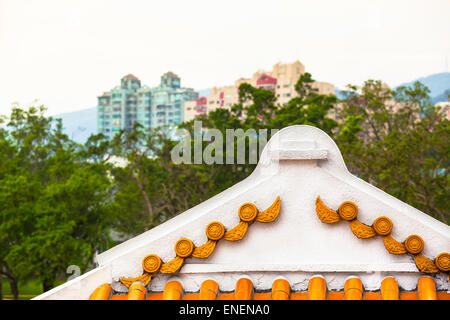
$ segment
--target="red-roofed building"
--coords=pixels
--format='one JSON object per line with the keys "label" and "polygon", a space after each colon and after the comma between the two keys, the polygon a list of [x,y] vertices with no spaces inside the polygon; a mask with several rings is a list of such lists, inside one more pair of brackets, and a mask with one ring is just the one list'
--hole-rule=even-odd
{"label": "red-roofed building", "polygon": [[197,106],[206,106],[207,104],[207,98],[203,96],[201,97],[198,99],[197,98],[196,105]]}
{"label": "red-roofed building", "polygon": [[257,79],[256,83],[258,88],[264,89],[267,90],[274,92],[276,91],[277,80],[276,78],[271,76],[264,73]]}
{"label": "red-roofed building", "polygon": [[[295,86],[301,74],[305,73],[305,66],[298,60],[292,63],[278,63],[274,65],[270,71],[266,70],[258,70],[249,78],[238,78],[233,85],[217,87],[213,87],[208,97],[208,112],[213,111],[218,108],[225,108],[230,109],[232,105],[239,102],[239,94],[238,89],[241,84],[247,83],[253,86],[269,90],[275,93],[276,103],[279,107],[298,95],[295,90]],[[325,82],[316,81],[312,85],[314,91],[321,94],[335,94],[335,89],[333,84]]]}

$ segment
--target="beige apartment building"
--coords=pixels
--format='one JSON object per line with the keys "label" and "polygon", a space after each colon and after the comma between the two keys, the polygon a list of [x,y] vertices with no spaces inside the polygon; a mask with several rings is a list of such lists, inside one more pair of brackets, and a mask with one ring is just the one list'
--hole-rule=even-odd
{"label": "beige apartment building", "polygon": [[450,101],[443,101],[435,104],[436,107],[440,107],[441,109],[441,114],[443,114],[446,119],[450,120]]}
{"label": "beige apartment building", "polygon": [[[201,97],[199,100],[185,103],[184,117],[184,121],[190,121],[198,114],[207,113],[215,110],[218,108],[225,108],[229,109],[234,104],[238,103],[238,88],[243,83],[248,83],[252,86],[269,90],[274,92],[277,98],[277,105],[280,106],[287,103],[291,99],[296,96],[295,86],[301,74],[305,73],[305,66],[298,60],[292,63],[278,63],[274,65],[271,71],[259,70],[254,73],[251,78],[238,78],[233,85],[211,88],[210,94],[206,97]],[[335,88],[333,84],[325,82],[315,82],[312,89],[321,94],[334,94]]]}
{"label": "beige apartment building", "polygon": [[202,97],[197,100],[184,102],[184,122],[187,122],[192,120],[198,115],[205,114],[207,113],[206,98],[207,97]]}

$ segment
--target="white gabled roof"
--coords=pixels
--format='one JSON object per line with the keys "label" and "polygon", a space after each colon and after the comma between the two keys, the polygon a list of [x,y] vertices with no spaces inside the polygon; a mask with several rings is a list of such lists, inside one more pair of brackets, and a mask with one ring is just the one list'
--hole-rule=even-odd
{"label": "white gabled roof", "polygon": [[[174,244],[182,237],[192,240],[197,247],[208,241],[205,232],[206,225],[212,221],[219,221],[229,230],[239,223],[238,209],[243,203],[251,202],[261,211],[269,207],[279,195],[281,202],[281,210],[276,221],[269,223],[253,222],[244,238],[236,242],[220,240],[211,256],[206,259],[187,258],[176,276],[182,281],[185,291],[196,291],[203,278],[212,277],[218,280],[222,290],[230,290],[239,276],[247,275],[255,279],[255,289],[268,289],[276,276],[287,277],[299,289],[304,288],[311,274],[333,275],[334,280],[328,283],[330,289],[341,289],[346,278],[355,274],[362,278],[365,288],[375,290],[386,275],[394,275],[402,288],[413,290],[420,274],[411,255],[394,255],[387,252],[380,236],[364,239],[356,238],[345,221],[333,224],[322,223],[316,213],[316,199],[318,195],[328,206],[336,211],[343,201],[353,201],[358,207],[358,220],[370,226],[378,216],[387,216],[392,220],[394,227],[391,235],[400,242],[413,233],[420,235],[425,243],[423,255],[432,259],[442,252],[450,252],[450,227],[443,223],[378,189],[348,172],[340,152],[333,140],[321,130],[311,126],[299,125],[280,130],[266,145],[256,169],[248,178],[210,199],[156,227],[97,256],[100,267],[66,284],[41,295],[38,299],[87,298],[99,284],[98,279],[108,279],[114,290],[127,292],[127,288],[118,281],[120,277],[135,277],[142,274],[142,259],[149,254],[157,254],[165,263],[175,257]],[[151,291],[162,291],[164,284],[172,275],[156,274],[148,285]],[[435,276],[438,289],[449,290],[448,278],[440,273]]]}

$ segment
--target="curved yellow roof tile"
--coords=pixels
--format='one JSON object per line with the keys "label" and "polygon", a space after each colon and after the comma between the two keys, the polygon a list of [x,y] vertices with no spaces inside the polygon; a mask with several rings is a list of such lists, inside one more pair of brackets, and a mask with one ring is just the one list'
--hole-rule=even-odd
{"label": "curved yellow roof tile", "polygon": [[105,283],[105,284],[100,285],[99,287],[94,290],[90,297],[90,300],[109,300],[111,295],[112,289],[110,284]]}
{"label": "curved yellow roof tile", "polygon": [[218,283],[212,279],[208,279],[208,280],[203,281],[201,287],[200,286],[199,300],[216,300],[218,295]]}
{"label": "curved yellow roof tile", "polygon": [[320,276],[314,276],[309,280],[308,289],[308,300],[326,300],[327,298],[327,289],[326,282],[324,278]]}
{"label": "curved yellow roof tile", "polygon": [[362,282],[359,278],[355,277],[350,277],[352,278],[348,278],[345,282],[344,289],[344,300],[362,300],[363,298],[363,286]]}
{"label": "curved yellow roof tile", "polygon": [[399,290],[397,282],[394,277],[387,277],[381,282],[380,297],[381,300],[399,300]]}
{"label": "curved yellow roof tile", "polygon": [[290,286],[289,282],[285,279],[277,279],[273,282],[272,287],[272,292],[271,296],[272,300],[289,300],[290,298]]}
{"label": "curved yellow roof tile", "polygon": [[435,283],[433,279],[429,277],[425,276],[424,276],[419,279],[418,284],[418,290],[417,288],[418,294],[418,299],[421,300],[437,300],[437,296]]}
{"label": "curved yellow roof tile", "polygon": [[436,290],[435,279],[429,276],[422,276],[417,283],[417,291],[400,291],[396,279],[392,277],[386,277],[381,283],[380,290],[365,292],[363,283],[358,277],[354,276],[347,278],[342,291],[327,291],[327,285],[325,279],[320,276],[314,276],[309,279],[308,291],[292,292],[288,279],[278,278],[273,281],[271,292],[255,292],[251,279],[244,277],[239,279],[236,283],[234,291],[225,293],[219,293],[219,284],[213,280],[204,280],[198,293],[183,294],[183,287],[181,282],[177,280],[171,280],[165,283],[164,292],[149,292],[143,283],[137,282],[132,284],[128,294],[113,293],[110,284],[104,284],[98,287],[91,296],[91,299],[104,300],[141,300],[145,299],[150,300],[213,300],[217,299],[224,300],[318,300],[429,300],[450,300],[450,293]]}
{"label": "curved yellow roof tile", "polygon": [[129,288],[128,296],[128,300],[145,300],[146,298],[147,290],[144,284],[140,282],[134,282]]}
{"label": "curved yellow roof tile", "polygon": [[237,300],[252,300],[253,294],[253,284],[251,280],[247,278],[241,278],[237,281],[234,295],[234,299]]}
{"label": "curved yellow roof tile", "polygon": [[182,284],[178,281],[174,281],[174,280],[166,283],[164,290],[162,299],[165,300],[180,300],[182,297],[183,289]]}

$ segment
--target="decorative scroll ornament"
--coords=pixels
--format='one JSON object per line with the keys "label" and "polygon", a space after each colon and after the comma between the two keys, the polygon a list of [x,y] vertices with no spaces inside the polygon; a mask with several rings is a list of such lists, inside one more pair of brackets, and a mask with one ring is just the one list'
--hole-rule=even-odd
{"label": "decorative scroll ornament", "polygon": [[169,274],[179,271],[183,264],[186,258],[192,257],[204,259],[210,256],[213,252],[219,240],[224,239],[230,241],[237,241],[243,239],[248,229],[248,226],[255,220],[261,222],[271,222],[275,221],[280,211],[281,201],[278,196],[275,201],[270,207],[260,213],[253,203],[245,203],[239,207],[238,213],[240,220],[239,224],[230,230],[226,230],[222,223],[215,221],[208,224],[205,231],[209,241],[196,248],[190,239],[182,238],[177,241],[174,247],[176,257],[169,262],[163,263],[157,255],[152,254],[148,255],[143,259],[142,264],[144,271],[143,275],[133,278],[127,278],[121,277],[120,280],[124,285],[128,287],[135,281],[141,281],[146,285],[150,282],[152,274],[158,272]]}
{"label": "decorative scroll ornament", "polygon": [[450,254],[445,252],[440,254],[432,261],[421,254],[424,248],[424,241],[419,235],[411,235],[405,239],[404,243],[397,241],[390,235],[393,229],[393,223],[388,217],[382,216],[378,217],[374,222],[372,226],[365,225],[357,220],[358,208],[356,204],[350,201],[346,201],[341,204],[337,212],[327,207],[318,196],[316,200],[316,212],[320,220],[325,223],[335,223],[342,219],[347,220],[353,233],[359,238],[370,238],[378,235],[382,236],[384,245],[387,251],[392,254],[404,254],[409,253],[414,255],[414,260],[417,267],[421,272],[428,273],[434,273],[440,270],[446,272],[450,271]]}
{"label": "decorative scroll ornament", "polygon": [[342,219],[344,219],[348,221],[351,221],[357,218],[358,210],[358,208],[355,203],[354,203],[350,201],[344,201],[340,206],[338,210],[338,213]]}
{"label": "decorative scroll ornament", "polygon": [[416,235],[411,235],[407,237],[404,243],[407,251],[412,254],[418,254],[422,252],[424,248],[424,242],[422,238],[420,236]]}
{"label": "decorative scroll ornament", "polygon": [[450,271],[450,254],[445,252],[443,252],[438,255],[435,260],[435,263],[439,270],[446,272]]}
{"label": "decorative scroll ornament", "polygon": [[142,275],[137,277],[131,278],[127,278],[121,277],[120,280],[127,288],[133,283],[137,281],[143,282],[146,286],[150,281],[151,279],[151,275],[148,273],[143,273]]}
{"label": "decorative scroll ornament", "polygon": [[148,255],[144,258],[142,263],[144,271],[151,273],[157,272],[160,269],[162,262],[161,260],[157,255],[151,254],[149,255]]}
{"label": "decorative scroll ornament", "polygon": [[206,228],[206,234],[209,240],[220,240],[225,234],[225,228],[222,223],[215,221],[210,223],[209,223],[207,227]]}
{"label": "decorative scroll ornament", "polygon": [[350,227],[353,233],[359,238],[370,238],[376,235],[376,234],[375,230],[371,227],[364,224],[355,219],[356,220],[354,220],[350,222]]}
{"label": "decorative scroll ornament", "polygon": [[162,265],[160,271],[163,273],[174,273],[178,271],[182,266],[184,262],[184,259],[188,257],[193,253],[194,249],[194,245],[192,241],[186,238],[180,238],[176,243],[174,249],[177,256],[170,261]]}
{"label": "decorative scroll ornament", "polygon": [[208,240],[206,243],[199,247],[196,247],[192,255],[193,257],[198,258],[204,259],[209,257],[211,255],[215,248],[217,241],[212,240]]}
{"label": "decorative scroll ornament", "polygon": [[422,272],[427,273],[433,273],[438,272],[438,268],[436,266],[433,261],[427,258],[421,254],[419,253],[420,254],[416,254],[414,260],[418,269]]}
{"label": "decorative scroll ornament", "polygon": [[392,254],[403,254],[407,253],[407,251],[403,243],[399,242],[392,237],[393,236],[388,235],[388,236],[383,237],[383,242],[388,252]]}
{"label": "decorative scroll ornament", "polygon": [[192,256],[196,258],[200,258],[204,259],[210,256],[214,250],[218,240],[222,239],[226,233],[225,228],[222,223],[215,221],[209,224],[206,228],[206,234],[209,240],[201,246],[194,249]]}
{"label": "decorative scroll ornament", "polygon": [[179,256],[183,258],[185,258],[189,257],[192,253],[194,249],[194,245],[192,241],[186,238],[182,238],[176,242],[175,247],[175,253]]}
{"label": "decorative scroll ornament", "polygon": [[160,272],[163,273],[169,274],[177,272],[182,266],[184,262],[184,258],[177,256],[175,258],[168,262],[163,264],[161,267]]}
{"label": "decorative scroll ornament", "polygon": [[275,221],[280,211],[281,204],[281,200],[278,196],[275,201],[270,207],[265,210],[261,212],[258,212],[256,219],[256,221],[260,222],[267,223]]}
{"label": "decorative scroll ornament", "polygon": [[241,220],[245,222],[251,222],[256,218],[258,211],[255,205],[251,203],[244,203],[239,209],[238,213]]}
{"label": "decorative scroll ornament", "polygon": [[237,241],[242,240],[246,233],[248,229],[248,225],[249,225],[247,222],[241,221],[237,226],[230,230],[225,233],[224,239],[230,241]]}
{"label": "decorative scroll ornament", "polygon": [[320,196],[318,196],[316,200],[316,212],[320,220],[325,223],[335,223],[340,221],[341,220],[339,214],[325,205],[320,198]]}
{"label": "decorative scroll ornament", "polygon": [[387,217],[383,216],[377,218],[374,222],[372,227],[377,234],[382,236],[386,236],[390,234],[393,228],[393,224],[391,220]]}

